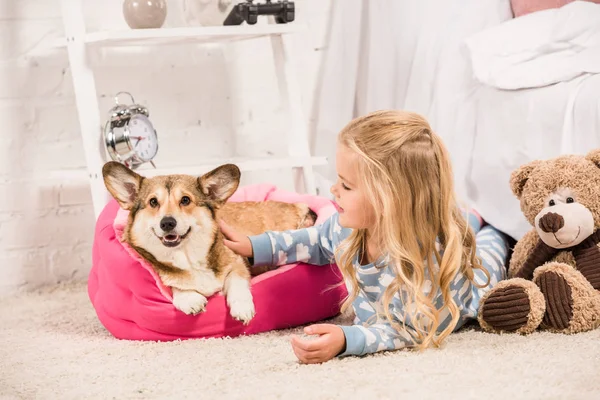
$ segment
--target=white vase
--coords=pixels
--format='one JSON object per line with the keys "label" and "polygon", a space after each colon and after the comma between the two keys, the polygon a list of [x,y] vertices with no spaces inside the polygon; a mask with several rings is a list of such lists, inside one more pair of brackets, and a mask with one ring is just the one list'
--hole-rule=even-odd
{"label": "white vase", "polygon": [[183,14],[185,22],[189,26],[222,26],[225,19],[235,4],[241,1],[227,0],[183,0]]}
{"label": "white vase", "polygon": [[123,5],[123,14],[126,21],[130,28],[135,29],[152,29],[161,28],[165,21],[167,13],[167,9],[166,0],[124,0]]}

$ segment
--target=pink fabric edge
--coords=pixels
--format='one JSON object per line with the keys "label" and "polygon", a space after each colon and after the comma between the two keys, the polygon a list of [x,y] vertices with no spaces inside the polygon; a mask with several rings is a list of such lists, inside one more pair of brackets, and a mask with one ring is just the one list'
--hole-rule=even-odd
{"label": "pink fabric edge", "polygon": [[[561,8],[575,1],[581,1],[579,0],[510,0],[511,8],[514,18],[518,18],[526,15],[541,11],[552,9],[556,9]],[[584,0],[596,4],[600,4],[600,0]]]}
{"label": "pink fabric edge", "polygon": [[163,284],[160,278],[152,266],[143,258],[129,245],[122,239],[124,231],[129,215],[129,211],[119,208],[116,215],[113,223],[113,227],[115,231],[116,238],[126,250],[131,257],[142,265],[142,267],[150,273],[157,285],[162,295],[170,301],[172,301],[172,290]]}

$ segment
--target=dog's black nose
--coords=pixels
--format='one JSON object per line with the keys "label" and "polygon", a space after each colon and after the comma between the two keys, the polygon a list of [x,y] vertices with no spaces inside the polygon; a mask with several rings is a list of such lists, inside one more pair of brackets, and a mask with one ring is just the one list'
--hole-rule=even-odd
{"label": "dog's black nose", "polygon": [[167,216],[169,217],[164,217],[160,222],[160,226],[163,231],[167,232],[171,231],[176,227],[177,223],[177,222],[174,217]]}

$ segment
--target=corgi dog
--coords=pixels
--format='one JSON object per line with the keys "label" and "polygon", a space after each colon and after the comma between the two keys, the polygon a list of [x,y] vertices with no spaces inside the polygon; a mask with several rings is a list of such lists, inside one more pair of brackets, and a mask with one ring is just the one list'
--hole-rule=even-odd
{"label": "corgi dog", "polygon": [[102,171],[105,186],[122,208],[129,211],[128,221],[125,227],[122,240],[128,244],[152,265],[164,285],[172,289],[174,307],[188,315],[194,315],[205,310],[207,298],[220,291],[224,293],[231,317],[246,324],[254,317],[255,311],[250,285],[251,276],[247,259],[236,254],[223,244],[224,238],[217,221],[221,219],[240,232],[249,235],[257,234],[270,230],[285,230],[302,228],[314,225],[317,216],[306,205],[271,201],[257,202],[226,202],[239,186],[241,173],[237,165],[225,164],[199,177],[188,175],[167,175],[148,178],[140,175],[118,162],[112,161],[105,164]]}

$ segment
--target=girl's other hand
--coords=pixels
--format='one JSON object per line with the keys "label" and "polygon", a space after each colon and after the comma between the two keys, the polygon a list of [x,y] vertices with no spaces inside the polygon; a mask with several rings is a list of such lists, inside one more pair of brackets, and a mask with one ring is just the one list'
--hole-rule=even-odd
{"label": "girl's other hand", "polygon": [[225,246],[227,247],[237,254],[243,257],[253,257],[253,251],[251,243],[249,238],[245,235],[241,234],[236,231],[222,220],[219,220],[219,225],[220,229],[225,237],[224,242]]}
{"label": "girl's other hand", "polygon": [[343,351],[346,345],[344,332],[341,327],[333,324],[317,324],[305,328],[304,332],[309,335],[319,335],[320,337],[315,340],[303,340],[294,335],[292,337],[291,343],[294,353],[301,362],[306,364],[321,363],[331,360]]}

